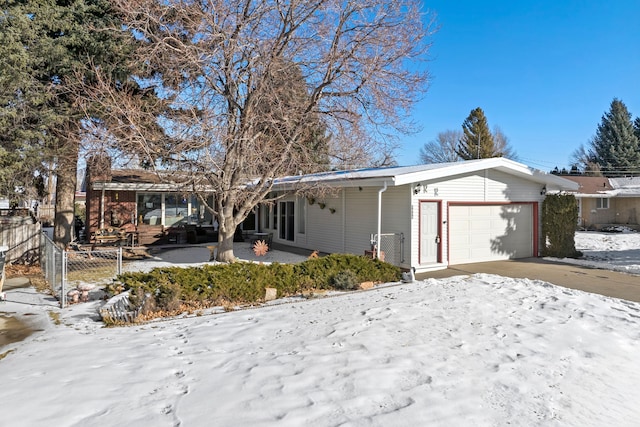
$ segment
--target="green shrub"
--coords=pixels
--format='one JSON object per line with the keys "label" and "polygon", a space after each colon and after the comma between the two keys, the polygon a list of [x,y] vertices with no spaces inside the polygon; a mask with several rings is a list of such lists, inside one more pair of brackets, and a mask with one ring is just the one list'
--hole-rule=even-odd
{"label": "green shrub", "polygon": [[303,289],[315,288],[318,289],[329,289],[333,288],[333,279],[338,273],[349,270],[356,275],[358,283],[367,281],[382,282],[389,282],[398,281],[401,276],[401,272],[399,268],[390,264],[363,256],[344,254],[332,254],[327,256],[308,260],[294,266],[294,272],[303,285]]}
{"label": "green shrub", "polygon": [[575,196],[562,194],[553,194],[547,195],[542,205],[542,231],[544,244],[542,252],[544,256],[558,257],[561,258],[568,257],[579,258],[583,254],[575,249],[575,233],[578,221],[578,204]]}
{"label": "green shrub", "polygon": [[359,283],[357,275],[353,271],[349,270],[345,270],[336,274],[333,278],[333,284],[336,289],[341,290],[355,290],[359,288]]}
{"label": "green shrub", "polygon": [[[124,290],[130,290],[130,301],[139,306],[146,300],[145,309],[171,312],[179,309],[181,305],[204,307],[227,304],[255,303],[264,300],[266,287],[276,288],[278,297],[293,295],[309,289],[337,289],[346,290],[356,289],[360,283],[366,281],[384,282],[399,281],[401,273],[399,268],[383,262],[362,256],[333,254],[322,258],[311,259],[295,265],[274,263],[269,265],[246,263],[219,264],[185,268],[176,267],[155,269],[147,273],[124,273],[117,278]],[[145,300],[145,295],[151,296]]]}

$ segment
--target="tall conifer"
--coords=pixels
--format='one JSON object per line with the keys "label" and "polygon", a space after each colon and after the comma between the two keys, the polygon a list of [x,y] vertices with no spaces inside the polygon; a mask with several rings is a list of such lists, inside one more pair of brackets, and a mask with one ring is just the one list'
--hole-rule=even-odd
{"label": "tall conifer", "polygon": [[494,139],[489,129],[485,115],[482,109],[479,107],[471,111],[470,115],[465,120],[462,125],[463,131],[463,135],[458,145],[457,154],[464,160],[497,157],[502,157],[503,153],[497,152]]}
{"label": "tall conifer", "polygon": [[99,66],[115,75],[126,77],[127,73],[123,65],[129,43],[123,31],[110,31],[120,26],[117,16],[111,12],[110,2],[106,0],[25,0],[21,1],[4,1],[0,23],[0,123],[3,147],[10,147],[16,160],[14,170],[27,178],[34,175],[34,169],[45,160],[56,164],[56,197],[55,240],[63,246],[72,239],[77,164],[83,135],[83,120],[87,118],[86,113],[99,117],[99,111],[81,111],[75,104],[79,93],[93,84],[92,65]]}
{"label": "tall conifer", "polygon": [[598,164],[604,176],[615,176],[634,175],[640,173],[640,145],[637,132],[631,120],[631,115],[622,101],[614,98],[608,112],[604,114],[595,135],[590,142],[589,161]]}

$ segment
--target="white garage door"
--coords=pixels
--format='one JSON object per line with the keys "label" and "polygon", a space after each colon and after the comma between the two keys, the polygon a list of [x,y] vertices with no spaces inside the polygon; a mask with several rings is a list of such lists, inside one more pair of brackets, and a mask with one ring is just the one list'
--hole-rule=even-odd
{"label": "white garage door", "polygon": [[450,264],[458,264],[529,257],[533,256],[533,204],[509,204],[507,205],[458,205],[450,206],[449,214]]}

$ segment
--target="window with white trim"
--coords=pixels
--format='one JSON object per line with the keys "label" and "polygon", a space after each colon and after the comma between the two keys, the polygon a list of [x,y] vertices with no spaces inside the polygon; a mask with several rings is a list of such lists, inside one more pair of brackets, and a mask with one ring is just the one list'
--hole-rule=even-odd
{"label": "window with white trim", "polygon": [[599,198],[597,199],[596,200],[596,208],[599,209],[609,209],[609,199],[607,198]]}

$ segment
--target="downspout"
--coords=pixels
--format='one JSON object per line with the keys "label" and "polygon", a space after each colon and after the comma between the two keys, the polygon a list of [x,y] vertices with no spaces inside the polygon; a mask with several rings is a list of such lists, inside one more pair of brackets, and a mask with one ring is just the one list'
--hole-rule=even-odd
{"label": "downspout", "polygon": [[378,208],[377,225],[376,254],[376,258],[380,260],[380,254],[381,250],[380,249],[381,231],[382,209],[382,193],[387,190],[387,183],[385,180],[383,187],[378,190]]}
{"label": "downspout", "polygon": [[342,188],[342,199],[341,201],[342,205],[341,209],[342,213],[342,219],[341,217],[342,225],[342,250],[345,254],[346,252],[346,239],[347,241],[346,232],[346,188]]}

